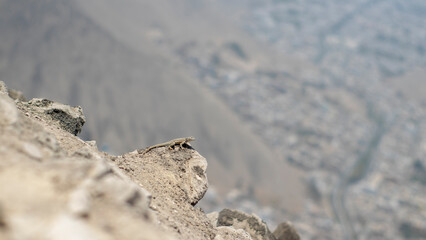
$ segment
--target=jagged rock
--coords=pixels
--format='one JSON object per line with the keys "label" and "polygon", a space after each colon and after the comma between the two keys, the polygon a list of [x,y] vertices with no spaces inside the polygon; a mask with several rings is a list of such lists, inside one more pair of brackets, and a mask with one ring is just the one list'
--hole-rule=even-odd
{"label": "jagged rock", "polygon": [[279,240],[300,240],[300,237],[296,230],[290,222],[284,222],[280,224],[279,224],[273,233],[276,239]]}
{"label": "jagged rock", "polygon": [[82,127],[85,122],[85,118],[83,114],[82,108],[79,106],[72,107],[64,104],[56,103],[48,99],[44,99],[34,98],[28,102],[28,105],[34,107],[45,114],[51,117],[51,119],[57,122],[61,128],[77,136],[81,131]]}
{"label": "jagged rock", "polygon": [[219,214],[217,224],[217,226],[231,226],[236,229],[242,229],[249,233],[253,240],[275,240],[274,235],[270,231],[265,222],[264,222],[258,217],[254,214],[250,215],[246,213],[235,210],[223,209]]}

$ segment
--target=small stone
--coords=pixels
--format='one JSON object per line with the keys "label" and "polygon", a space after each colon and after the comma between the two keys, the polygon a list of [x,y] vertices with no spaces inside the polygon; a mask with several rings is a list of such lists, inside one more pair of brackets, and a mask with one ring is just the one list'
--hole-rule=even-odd
{"label": "small stone", "polygon": [[249,233],[252,239],[257,240],[275,240],[274,235],[270,231],[265,222],[263,222],[260,218],[255,215],[250,215],[246,213],[235,210],[227,209],[223,209],[219,214],[217,226],[231,226],[236,229],[242,229]]}
{"label": "small stone", "polygon": [[30,143],[23,143],[23,145],[22,145],[24,153],[33,158],[37,160],[43,159],[42,158],[43,156],[39,148],[34,145]]}
{"label": "small stone", "polygon": [[94,140],[90,140],[92,141],[86,141],[87,144],[92,147],[96,147],[97,149],[97,142]]}

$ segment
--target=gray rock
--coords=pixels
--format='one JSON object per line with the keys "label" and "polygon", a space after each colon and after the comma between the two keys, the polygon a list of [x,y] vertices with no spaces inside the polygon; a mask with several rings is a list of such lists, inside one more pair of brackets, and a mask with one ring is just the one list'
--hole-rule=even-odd
{"label": "gray rock", "polygon": [[82,127],[85,122],[85,118],[83,114],[82,108],[79,106],[72,107],[67,105],[62,104],[51,101],[52,100],[35,98],[28,102],[28,105],[35,107],[49,116],[55,121],[58,122],[60,127],[65,130],[77,136],[81,131]]}
{"label": "gray rock", "polygon": [[270,231],[265,222],[263,222],[260,218],[255,215],[250,215],[246,213],[235,210],[227,209],[223,209],[219,214],[218,219],[217,226],[231,226],[236,229],[242,229],[249,233],[252,239],[257,240],[275,240],[274,235]]}
{"label": "gray rock", "polygon": [[279,224],[273,233],[276,239],[279,240],[300,240],[300,237],[296,230],[291,223],[292,222],[284,222],[280,224]]}

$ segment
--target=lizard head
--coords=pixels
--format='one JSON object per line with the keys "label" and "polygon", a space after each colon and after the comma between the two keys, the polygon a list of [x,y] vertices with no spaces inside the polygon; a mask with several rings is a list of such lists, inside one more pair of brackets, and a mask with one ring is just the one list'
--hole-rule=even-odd
{"label": "lizard head", "polygon": [[193,141],[196,139],[192,136],[188,137],[187,136],[186,141]]}

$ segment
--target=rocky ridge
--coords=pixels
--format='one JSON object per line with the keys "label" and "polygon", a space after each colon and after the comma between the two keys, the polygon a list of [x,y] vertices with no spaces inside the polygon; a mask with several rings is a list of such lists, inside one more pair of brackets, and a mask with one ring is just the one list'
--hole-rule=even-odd
{"label": "rocky ridge", "polygon": [[4,83],[0,81],[0,186],[0,239],[216,239],[300,239],[293,228],[288,234],[276,235],[277,230],[272,234],[264,222],[256,216],[237,211],[226,209],[218,213],[205,214],[202,209],[194,207],[204,195],[208,187],[206,171],[207,167],[207,160],[190,146],[175,146],[172,150],[161,146],[143,155],[135,151],[117,157],[99,151],[94,141],[84,141],[75,136],[80,132],[85,120],[82,109],[57,103],[44,99],[33,99],[27,102],[20,92],[12,90],[8,91]]}

